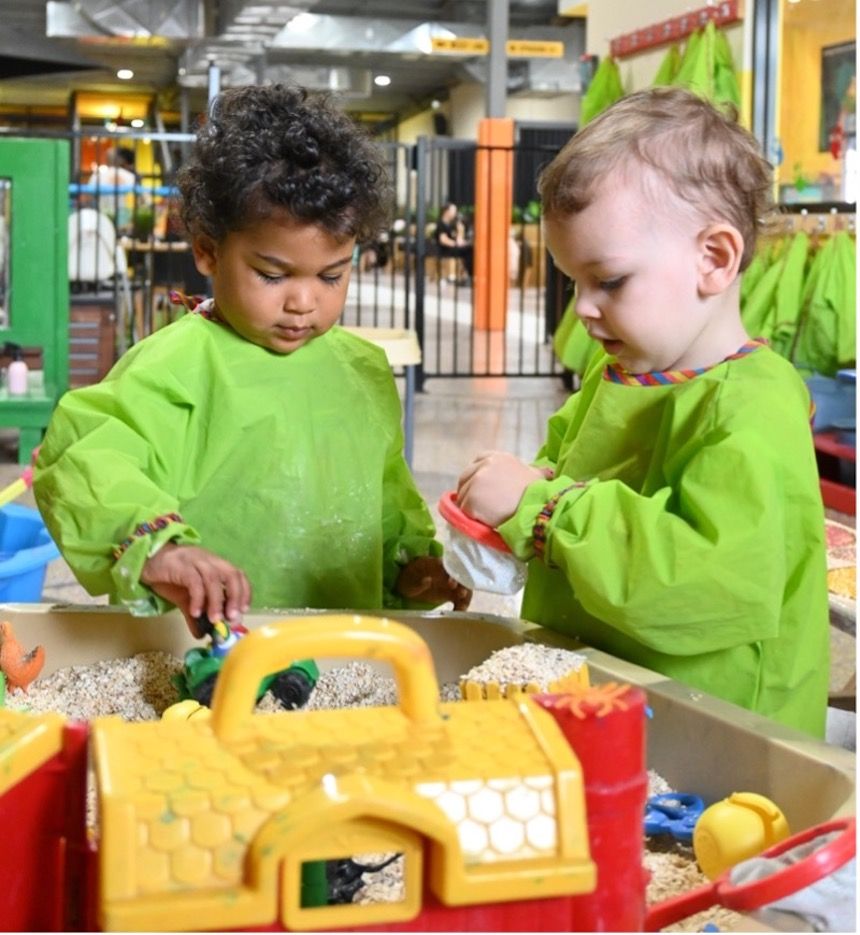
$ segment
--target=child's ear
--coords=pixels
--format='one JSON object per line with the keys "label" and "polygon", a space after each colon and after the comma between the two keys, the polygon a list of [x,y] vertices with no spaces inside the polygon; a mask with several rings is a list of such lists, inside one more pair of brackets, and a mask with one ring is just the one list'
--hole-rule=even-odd
{"label": "child's ear", "polygon": [[726,290],[737,278],[744,248],[743,238],[738,230],[732,225],[725,223],[715,223],[701,231],[697,239],[699,250],[698,277],[698,288],[701,296],[716,295]]}
{"label": "child's ear", "polygon": [[210,276],[215,272],[217,247],[215,242],[209,235],[201,234],[194,237],[191,244],[195,263],[198,271],[205,276]]}

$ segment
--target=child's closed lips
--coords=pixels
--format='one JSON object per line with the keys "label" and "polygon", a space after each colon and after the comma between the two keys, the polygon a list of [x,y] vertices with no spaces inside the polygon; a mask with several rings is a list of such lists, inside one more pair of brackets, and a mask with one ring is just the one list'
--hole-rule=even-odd
{"label": "child's closed lips", "polygon": [[278,323],[274,326],[277,332],[292,338],[303,336],[311,332],[312,329],[310,325],[296,325],[284,323]]}

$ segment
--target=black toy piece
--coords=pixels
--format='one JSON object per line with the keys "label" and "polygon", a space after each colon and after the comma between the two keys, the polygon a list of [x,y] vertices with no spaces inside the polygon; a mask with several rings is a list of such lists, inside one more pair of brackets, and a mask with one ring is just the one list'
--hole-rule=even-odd
{"label": "black toy piece", "polygon": [[326,873],[328,889],[328,904],[334,905],[351,903],[357,892],[366,884],[362,879],[362,874],[379,872],[392,863],[402,855],[396,854],[379,864],[362,864],[350,858],[326,861]]}
{"label": "black toy piece", "polygon": [[[205,614],[198,618],[201,629],[210,639],[209,647],[195,647],[185,653],[183,670],[174,678],[182,699],[191,698],[210,708],[217,679],[226,657],[230,650],[247,631],[243,626],[230,627],[222,621],[211,622]],[[306,704],[319,676],[319,670],[313,660],[299,660],[291,664],[287,669],[266,676],[261,681],[257,696],[258,700],[270,689],[281,704],[289,710],[300,708]]]}

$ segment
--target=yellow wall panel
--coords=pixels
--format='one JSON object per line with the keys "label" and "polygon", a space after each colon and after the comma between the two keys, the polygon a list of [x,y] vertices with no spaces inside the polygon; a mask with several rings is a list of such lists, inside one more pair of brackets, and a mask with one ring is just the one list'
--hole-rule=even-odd
{"label": "yellow wall panel", "polygon": [[814,183],[821,174],[839,176],[840,164],[827,150],[819,152],[819,135],[822,87],[821,72],[823,48],[854,40],[856,36],[854,0],[820,0],[814,3],[803,0],[799,3],[785,3],[782,10],[781,76],[779,100],[779,135],[783,148],[784,160],[778,171],[781,184],[791,184],[795,176],[795,165],[800,166],[807,181]]}

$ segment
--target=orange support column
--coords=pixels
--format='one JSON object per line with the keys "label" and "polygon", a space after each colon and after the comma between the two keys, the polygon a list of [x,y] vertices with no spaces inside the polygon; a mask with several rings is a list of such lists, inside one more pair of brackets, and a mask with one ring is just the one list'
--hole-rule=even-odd
{"label": "orange support column", "polygon": [[508,289],[508,247],[511,218],[513,178],[513,120],[509,118],[484,118],[479,122],[476,174],[474,281],[474,325],[477,330],[505,331]]}

